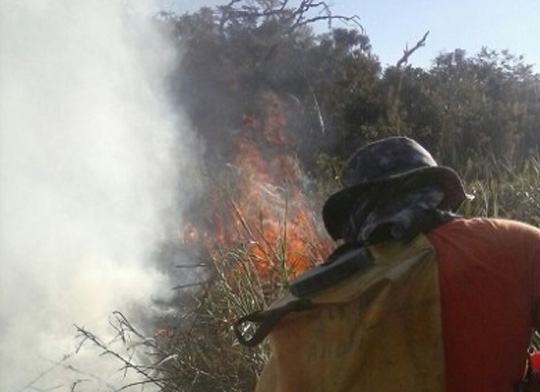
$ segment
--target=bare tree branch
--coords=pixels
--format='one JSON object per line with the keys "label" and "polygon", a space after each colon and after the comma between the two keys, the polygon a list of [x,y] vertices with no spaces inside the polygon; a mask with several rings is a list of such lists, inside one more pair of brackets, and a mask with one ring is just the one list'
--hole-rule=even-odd
{"label": "bare tree branch", "polygon": [[407,64],[409,58],[415,51],[424,46],[428,35],[429,35],[430,31],[427,31],[424,35],[416,44],[413,48],[410,49],[409,50],[407,46],[404,50],[403,56],[400,58],[396,64],[396,67],[399,69],[403,64]]}
{"label": "bare tree branch", "polygon": [[[288,0],[281,1],[278,6],[272,7],[271,5],[265,8],[248,5],[241,5],[243,0],[232,0],[225,6],[217,7],[221,14],[219,28],[220,34],[223,35],[227,24],[236,20],[247,19],[259,19],[278,18],[284,27],[280,35],[286,35],[300,27],[319,21],[328,21],[330,27],[333,20],[340,20],[346,23],[352,23],[363,31],[363,28],[360,22],[360,18],[356,15],[351,16],[333,15],[329,6],[325,1],[316,2],[315,0],[301,0],[299,4],[295,7],[291,7]],[[308,13],[315,13],[316,15],[308,17]]]}
{"label": "bare tree branch", "polygon": [[396,68],[399,74],[396,89],[391,89],[389,94],[390,94],[392,104],[390,110],[392,122],[396,130],[397,135],[402,135],[401,119],[400,116],[399,109],[404,72],[401,71],[401,67],[405,64],[407,64],[410,56],[421,47],[425,46],[425,43],[430,31],[427,31],[424,35],[416,44],[413,48],[409,49],[406,47],[403,52],[403,56],[400,58],[396,64]]}

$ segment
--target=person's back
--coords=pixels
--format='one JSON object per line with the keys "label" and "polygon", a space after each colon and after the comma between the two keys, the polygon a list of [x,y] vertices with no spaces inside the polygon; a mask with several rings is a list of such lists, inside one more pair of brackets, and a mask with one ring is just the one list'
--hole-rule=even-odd
{"label": "person's back", "polygon": [[441,311],[445,357],[445,367],[447,391],[472,392],[484,391],[495,392],[510,392],[523,376],[532,327],[537,329],[540,325],[540,229],[514,221],[475,218],[471,219],[457,219],[436,228],[427,235],[437,252],[441,300]]}

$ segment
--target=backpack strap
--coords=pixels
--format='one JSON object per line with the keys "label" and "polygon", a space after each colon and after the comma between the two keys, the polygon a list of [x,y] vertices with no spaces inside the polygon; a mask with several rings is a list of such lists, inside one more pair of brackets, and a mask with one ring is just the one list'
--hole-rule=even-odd
{"label": "backpack strap", "polygon": [[344,244],[336,249],[328,258],[324,263],[309,270],[290,282],[289,291],[296,297],[303,298],[311,296],[321,291],[337,284],[351,276],[366,269],[372,265],[374,260],[368,248],[359,246],[355,244]]}
{"label": "backpack strap", "polygon": [[[296,279],[290,282],[289,291],[292,295],[288,295],[279,303],[264,311],[258,311],[242,317],[235,322],[233,326],[235,334],[240,344],[250,347],[260,344],[278,322],[287,314],[294,311],[300,311],[310,308],[312,304],[308,297],[338,283],[356,273],[372,265],[373,259],[368,249],[357,244],[344,244],[335,250],[324,263],[303,274]],[[249,327],[248,323],[256,323],[258,327],[250,338],[245,337]]]}
{"label": "backpack strap", "polygon": [[[249,347],[253,347],[261,343],[264,339],[271,331],[274,326],[286,315],[291,312],[296,312],[309,309],[312,305],[310,300],[298,298],[291,301],[287,301],[284,305],[272,308],[265,311],[257,311],[242,317],[235,322],[233,327],[236,337],[240,344]],[[246,332],[249,327],[250,326],[244,327],[245,323],[254,323],[259,325],[251,337],[246,337]]]}

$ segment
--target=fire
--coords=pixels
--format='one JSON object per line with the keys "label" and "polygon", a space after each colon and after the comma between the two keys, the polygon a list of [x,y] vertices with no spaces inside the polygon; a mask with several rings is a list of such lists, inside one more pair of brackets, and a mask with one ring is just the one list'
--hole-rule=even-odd
{"label": "fire", "polygon": [[309,207],[301,181],[305,177],[300,168],[294,149],[286,134],[287,120],[283,103],[275,95],[263,98],[260,111],[257,115],[251,114],[243,114],[243,128],[235,140],[235,157],[232,165],[236,170],[234,190],[224,196],[219,194],[212,202],[211,232],[200,233],[192,227],[187,227],[183,236],[184,241],[201,241],[211,254],[220,248],[226,247],[240,241],[247,245],[250,256],[255,262],[261,277],[271,277],[274,272],[286,272],[288,277],[293,277],[318,262],[322,261],[329,252],[330,246],[328,238],[322,234],[315,223],[319,217]]}

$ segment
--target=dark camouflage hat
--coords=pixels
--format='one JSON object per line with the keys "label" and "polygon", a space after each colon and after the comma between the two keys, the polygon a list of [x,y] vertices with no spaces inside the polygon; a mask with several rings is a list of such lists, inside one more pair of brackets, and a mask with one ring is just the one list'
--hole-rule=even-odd
{"label": "dark camouflage hat", "polygon": [[392,192],[393,186],[400,185],[412,189],[433,185],[438,187],[444,192],[445,196],[439,207],[444,210],[456,211],[465,200],[473,198],[466,193],[462,182],[458,174],[450,168],[438,165],[429,152],[414,140],[404,137],[391,137],[367,145],[359,149],[349,158],[343,177],[344,189],[334,194],[328,199],[323,208],[323,219],[327,230],[334,240],[342,238],[343,229],[354,203],[365,195],[368,190],[372,191],[378,188],[383,192]]}

